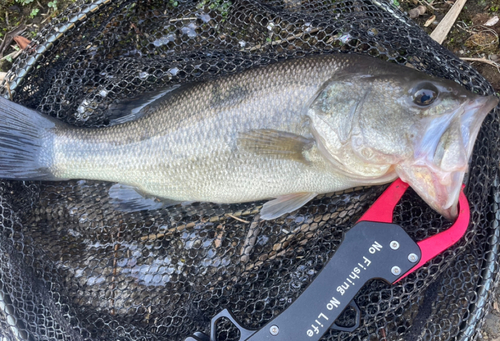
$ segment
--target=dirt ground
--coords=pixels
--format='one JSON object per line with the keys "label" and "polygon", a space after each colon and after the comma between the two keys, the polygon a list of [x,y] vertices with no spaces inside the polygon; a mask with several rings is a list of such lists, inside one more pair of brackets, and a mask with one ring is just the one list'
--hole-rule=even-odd
{"label": "dirt ground", "polygon": [[[9,70],[12,65],[12,61],[16,57],[15,52],[24,46],[23,44],[27,43],[36,36],[37,32],[45,25],[49,23],[52,18],[56,16],[76,0],[0,0],[0,72],[5,72]],[[13,41],[12,36],[20,35],[28,40]]]}
{"label": "dirt ground", "polygon": [[[461,58],[479,58],[489,60],[490,64],[479,62],[470,62],[493,86],[498,94],[500,91],[500,47],[499,43],[500,25],[498,18],[500,15],[500,0],[468,0],[461,12],[443,44],[447,48]],[[401,8],[407,12],[420,6],[425,7],[425,13],[414,19],[424,30],[430,34],[447,13],[456,0],[403,0],[399,2]]]}
{"label": "dirt ground", "polygon": [[[489,64],[482,62],[472,62],[473,66],[492,84],[496,92],[500,95],[500,47],[499,43],[500,23],[497,16],[500,16],[500,0],[468,0],[443,44],[447,48],[460,57],[471,58],[479,58],[489,60]],[[0,0],[0,42],[9,37],[9,32],[25,27],[20,34],[29,40],[33,38],[42,26],[50,22],[51,19],[76,0]],[[430,34],[454,4],[455,0],[389,0],[406,12],[413,10],[420,6],[419,15],[413,19],[425,30]],[[486,318],[482,333],[483,340],[500,341],[500,289],[497,289],[492,310]],[[11,66],[16,51],[23,42],[17,42],[9,40],[9,44],[0,44],[0,72],[7,72]]]}
{"label": "dirt ground", "polygon": [[493,303],[493,306],[490,312],[486,317],[485,322],[482,329],[481,334],[483,340],[494,341],[500,341],[500,288],[497,288],[495,295],[495,299]]}

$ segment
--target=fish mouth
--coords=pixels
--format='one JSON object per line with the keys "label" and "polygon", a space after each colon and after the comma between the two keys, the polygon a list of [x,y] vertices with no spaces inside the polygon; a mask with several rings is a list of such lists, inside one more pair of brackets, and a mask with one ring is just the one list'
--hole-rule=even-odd
{"label": "fish mouth", "polygon": [[[414,152],[415,157],[396,166],[396,172],[402,180],[408,183],[428,205],[449,220],[454,220],[458,214],[458,200],[464,177],[468,169],[468,163],[473,151],[474,144],[482,124],[488,114],[498,103],[498,98],[491,96],[479,96],[466,101],[448,117],[446,128],[440,136],[424,136],[422,140],[426,141],[426,145],[418,146]],[[422,153],[419,147],[426,149],[428,153]],[[433,143],[433,147],[429,151],[429,143]]]}

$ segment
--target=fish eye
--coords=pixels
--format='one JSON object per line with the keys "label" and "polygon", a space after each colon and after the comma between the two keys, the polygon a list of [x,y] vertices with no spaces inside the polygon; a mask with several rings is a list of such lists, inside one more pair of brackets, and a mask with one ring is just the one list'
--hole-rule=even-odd
{"label": "fish eye", "polygon": [[426,83],[428,84],[423,84],[417,88],[413,95],[413,102],[419,106],[425,107],[433,103],[436,98],[438,97],[438,91],[433,85]]}

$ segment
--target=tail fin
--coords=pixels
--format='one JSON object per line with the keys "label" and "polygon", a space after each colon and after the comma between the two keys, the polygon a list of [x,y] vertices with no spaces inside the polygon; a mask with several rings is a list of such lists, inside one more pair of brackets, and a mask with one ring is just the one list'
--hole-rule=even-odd
{"label": "tail fin", "polygon": [[10,101],[0,96],[0,179],[37,180],[55,180],[54,176],[50,173],[50,157],[48,157],[51,148],[47,148],[48,144],[52,139],[56,126],[62,124],[54,119]]}

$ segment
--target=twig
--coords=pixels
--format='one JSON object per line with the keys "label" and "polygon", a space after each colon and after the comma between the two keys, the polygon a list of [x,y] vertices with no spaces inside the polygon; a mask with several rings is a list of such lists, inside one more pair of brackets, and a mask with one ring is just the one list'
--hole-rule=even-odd
{"label": "twig", "polygon": [[231,214],[228,213],[226,214],[227,216],[239,221],[244,223],[249,224],[250,222],[237,217]]}
{"label": "twig", "polygon": [[37,0],[37,3],[43,10],[45,7],[41,5],[39,1]]}
{"label": "twig", "polygon": [[164,233],[151,234],[147,236],[141,237],[141,240],[153,240],[167,236],[176,232],[181,231],[187,228],[194,227],[196,223],[193,222],[186,224],[175,227],[168,230]]}
{"label": "twig", "polygon": [[418,0],[420,4],[428,7],[434,10],[435,12],[436,8],[433,7],[432,4],[434,1],[429,2],[421,0]]}
{"label": "twig", "polygon": [[6,34],[1,44],[0,45],[0,57],[2,57],[4,52],[10,44],[15,36],[19,35],[23,32],[25,31],[26,27],[23,23],[21,25],[14,29],[10,32]]}
{"label": "twig", "polygon": [[7,82],[6,85],[9,96],[9,98],[12,102],[13,98],[12,93],[10,87],[10,83]]}
{"label": "twig", "polygon": [[4,80],[7,74],[6,72],[0,72],[0,82]]}
{"label": "twig", "polygon": [[7,27],[10,26],[8,18],[8,11],[6,11],[5,14],[5,18]]}
{"label": "twig", "polygon": [[253,47],[240,50],[241,51],[255,51],[270,45],[276,45],[280,44],[284,42],[288,42],[294,40],[303,36],[306,34],[310,34],[319,31],[319,28],[315,28],[313,29],[312,29],[308,32],[304,32],[284,38],[284,39],[274,41],[266,43],[262,45],[260,44]]}
{"label": "twig", "polygon": [[[247,263],[249,259],[247,254],[242,254],[240,260],[245,267],[244,269],[244,273],[258,267],[262,266],[265,262],[270,261],[278,257],[282,257],[288,253],[292,252],[294,249],[290,249],[288,248],[291,242],[301,233],[303,233],[303,239],[297,239],[296,242],[299,246],[305,245],[312,237],[317,229],[322,227],[326,223],[323,221],[319,223],[307,224],[297,228],[285,236],[279,241],[272,246],[272,250],[268,253],[261,256],[255,263]],[[236,282],[239,279],[235,277],[232,280]],[[247,237],[252,235],[250,233],[252,230],[251,228]],[[245,244],[243,250],[247,251]]]}
{"label": "twig", "polygon": [[[117,240],[114,246],[113,261],[113,273],[111,279],[111,304],[112,308],[111,311],[111,315],[115,315],[115,290],[116,284],[115,280],[118,275],[117,263],[118,253],[120,246],[120,244]],[[117,234],[117,239],[121,239],[121,231],[119,230]],[[120,228],[118,229],[121,229],[122,225],[120,223]]]}
{"label": "twig", "polygon": [[221,224],[220,223],[217,227],[218,232],[217,233],[215,238],[214,239],[214,244],[215,248],[219,248],[222,244],[222,240],[225,230],[225,225]]}
{"label": "twig", "polygon": [[48,12],[47,15],[45,19],[41,22],[41,24],[45,23],[47,20],[51,19],[51,16]]}
{"label": "twig", "polygon": [[383,341],[387,341],[387,336],[384,328],[381,329],[382,339]]}
{"label": "twig", "polygon": [[430,37],[440,44],[445,40],[451,28],[455,22],[467,0],[457,0],[455,3],[443,19],[437,26],[434,30],[430,35]]}
{"label": "twig", "polygon": [[500,64],[485,58],[476,58],[462,57],[461,60],[475,62],[480,62],[488,64],[497,68],[497,69],[500,74]]}
{"label": "twig", "polygon": [[256,241],[261,229],[259,225],[260,219],[260,214],[257,214],[254,218],[250,226],[242,248],[240,254],[240,262],[245,265],[249,260],[256,242]]}
{"label": "twig", "polygon": [[[149,235],[141,237],[141,240],[154,240],[165,237],[172,234],[183,230],[189,228],[193,227],[197,224],[194,222],[190,222],[190,223],[171,228],[168,230],[162,233],[149,234]],[[260,210],[262,206],[256,206],[250,210],[233,212],[232,217],[235,218],[239,216],[244,216],[257,214]],[[209,222],[213,223],[218,222],[225,220],[229,216],[227,214],[223,216],[217,216],[209,218]]]}
{"label": "twig", "polygon": [[461,21],[457,21],[456,26],[457,24],[457,27],[466,32],[470,34],[475,34],[480,33],[486,31],[494,35],[498,38],[498,33],[494,30],[486,26],[482,25],[477,26],[471,25],[473,26],[468,26],[465,22]]}
{"label": "twig", "polygon": [[180,18],[170,19],[170,22],[184,21],[191,20],[196,20],[199,18],[195,17],[187,17],[185,18]]}
{"label": "twig", "polygon": [[473,34],[477,33],[478,32],[470,29],[469,28],[469,27],[465,22],[461,21],[457,21],[456,26],[457,24],[457,27],[464,31],[468,33]]}
{"label": "twig", "polygon": [[0,57],[0,61],[1,61],[10,57],[13,59],[17,58],[17,56],[22,52],[21,48],[20,50],[17,50],[1,58]]}

